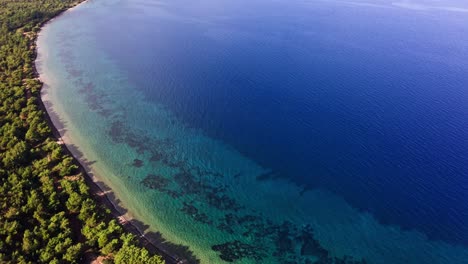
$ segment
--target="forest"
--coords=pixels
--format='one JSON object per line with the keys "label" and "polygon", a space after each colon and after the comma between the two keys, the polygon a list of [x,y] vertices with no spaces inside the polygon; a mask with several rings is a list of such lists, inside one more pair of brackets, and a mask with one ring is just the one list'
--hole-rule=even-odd
{"label": "forest", "polygon": [[150,254],[147,249],[140,246],[136,237],[125,230],[102,204],[97,203],[91,194],[77,163],[56,140],[48,123],[46,113],[41,109],[40,94],[41,84],[34,69],[35,51],[35,39],[43,23],[79,2],[71,0],[0,0],[0,263],[81,263],[90,256],[99,257],[106,263],[164,263],[162,257]]}

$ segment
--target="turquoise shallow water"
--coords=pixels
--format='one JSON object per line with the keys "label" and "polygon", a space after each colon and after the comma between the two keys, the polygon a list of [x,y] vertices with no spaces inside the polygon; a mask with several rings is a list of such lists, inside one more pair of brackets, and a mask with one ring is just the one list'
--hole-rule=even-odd
{"label": "turquoise shallow water", "polygon": [[[277,176],[276,171],[284,167],[295,172],[295,167],[272,163],[270,159],[257,153],[282,150],[263,146],[262,137],[241,143],[218,135],[216,113],[243,112],[233,107],[230,98],[237,98],[241,107],[250,101],[262,103],[262,97],[286,109],[302,100],[286,101],[267,85],[284,79],[293,84],[301,75],[289,77],[283,68],[267,68],[275,62],[275,58],[292,66],[311,59],[306,51],[315,49],[280,40],[281,45],[291,45],[297,53],[283,54],[278,51],[277,39],[298,38],[292,28],[307,22],[303,13],[299,13],[292,24],[269,24],[261,18],[279,13],[272,9],[285,7],[285,15],[294,10],[280,1],[274,5],[260,0],[249,4],[247,12],[242,5],[227,1],[202,1],[195,7],[183,2],[112,0],[92,0],[66,13],[43,28],[38,43],[38,69],[45,85],[42,96],[65,140],[99,180],[111,187],[123,207],[173,244],[188,246],[202,263],[221,263],[225,260],[235,260],[239,263],[348,263],[354,261],[372,263],[468,263],[468,247],[439,235],[430,236],[424,227],[400,219],[391,204],[384,208],[397,220],[389,221],[375,210],[368,210],[336,189],[319,184],[305,184],[299,180]],[[354,7],[353,12],[359,15],[369,4],[354,2],[343,7],[339,2],[309,4],[297,1],[296,8],[312,5],[316,16]],[[236,89],[258,82],[254,74],[263,75],[272,82],[256,87],[259,93],[237,95]],[[337,64],[330,64],[329,58],[315,54],[314,58],[324,68],[341,65],[344,73],[351,74],[343,59],[336,57]],[[222,12],[224,10],[236,10],[250,19],[251,26],[247,31],[242,23]],[[272,130],[285,119],[302,124],[304,120],[295,116],[275,116],[267,126]],[[338,182],[343,189],[359,178],[334,178],[319,170],[316,174]],[[304,101],[310,100],[320,107],[316,100],[335,96],[318,90],[309,93]],[[199,79],[211,79],[209,83],[230,88],[214,94]],[[236,122],[230,130],[239,135],[255,133]],[[264,138],[283,137],[288,146],[295,146],[293,141],[287,141],[287,132],[272,135],[264,134]],[[419,10],[428,6],[400,3],[404,10]],[[266,103],[249,114],[253,121],[267,107]],[[346,45],[342,52],[350,58],[360,54]],[[306,118],[314,127],[327,120]],[[312,166],[326,162],[311,155]],[[465,69],[458,61],[451,61],[449,67]],[[370,194],[376,183],[371,181],[364,187]],[[322,70],[315,80],[327,83]],[[265,42],[251,36],[257,34],[272,41]],[[196,65],[185,64],[188,57],[198,61]],[[390,204],[398,199],[398,194],[385,200]],[[189,100],[178,92],[187,88]],[[211,101],[218,102],[210,110],[202,104],[209,105]],[[318,40],[331,39],[335,36],[325,34]],[[269,55],[261,60],[256,54],[263,52]],[[464,218],[455,218],[455,222],[463,226]],[[214,22],[229,25],[225,27],[213,27]],[[202,94],[206,100],[190,99]],[[257,49],[242,49],[252,43]],[[231,47],[220,53],[218,46]],[[345,149],[345,144],[330,148]],[[451,224],[440,223],[442,230]],[[187,111],[197,118],[187,118]],[[347,94],[350,101],[359,99]],[[222,80],[231,77],[229,85]],[[388,8],[383,2],[379,8]],[[386,184],[382,178],[377,184]],[[284,163],[290,162],[285,154]],[[274,46],[270,50],[264,43]],[[261,73],[256,69],[269,69]],[[233,63],[225,65],[225,59]],[[462,206],[461,215],[466,216]]]}

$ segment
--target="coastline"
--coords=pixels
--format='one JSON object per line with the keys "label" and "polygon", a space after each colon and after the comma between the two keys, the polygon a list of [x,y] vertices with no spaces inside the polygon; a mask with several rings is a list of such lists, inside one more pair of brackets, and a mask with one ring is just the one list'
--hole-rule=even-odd
{"label": "coastline", "polygon": [[[87,120],[88,122],[80,122],[74,123],[74,121],[79,119],[71,119],[66,117],[76,117],[80,115],[73,115],[75,112],[73,108],[69,111],[63,111],[67,101],[67,96],[63,96],[62,92],[68,87],[65,82],[58,85],[54,82],[48,83],[49,78],[52,80],[62,77],[62,71],[58,71],[56,72],[53,70],[55,65],[46,63],[42,64],[40,59],[42,54],[45,54],[46,58],[50,54],[56,54],[51,52],[55,46],[54,45],[52,40],[49,47],[49,41],[43,41],[40,34],[38,40],[40,47],[46,47],[45,52],[41,49],[38,50],[39,54],[37,54],[39,60],[38,69],[40,73],[44,76],[45,87],[41,91],[48,95],[41,96],[40,101],[43,105],[45,112],[47,112],[47,116],[50,120],[50,127],[57,130],[56,138],[65,145],[67,151],[78,161],[82,171],[83,171],[87,181],[90,187],[96,187],[96,190],[92,191],[95,195],[97,201],[101,202],[112,211],[116,210],[114,215],[112,216],[118,219],[122,215],[125,224],[127,225],[126,219],[130,219],[131,223],[129,223],[130,228],[135,228],[135,233],[138,237],[143,238],[143,235],[149,230],[147,226],[132,217],[144,220],[146,223],[150,223],[152,227],[162,232],[169,231],[164,228],[164,225],[160,225],[160,221],[149,221],[147,218],[164,216],[166,214],[155,211],[151,213],[146,213],[149,211],[142,210],[138,205],[142,204],[138,198],[142,196],[134,195],[136,196],[131,196],[124,190],[129,188],[124,184],[118,184],[121,183],[125,183],[125,181],[120,182],[121,175],[129,178],[132,176],[132,172],[125,174],[119,173],[119,171],[113,171],[111,165],[107,166],[113,158],[106,159],[104,158],[111,155],[114,153],[127,153],[119,151],[122,148],[116,148],[114,152],[113,145],[105,139],[105,135],[101,137],[95,137],[99,140],[94,141],[94,147],[105,151],[98,152],[102,155],[96,155],[97,152],[89,151],[92,144],[93,135],[87,131],[89,133],[79,133],[82,131],[79,129],[88,125],[92,126],[93,122],[89,122],[94,120],[103,121],[106,119],[95,119],[91,118]],[[320,206],[309,206],[315,210],[313,211],[301,211],[305,213],[310,212],[308,215],[315,213],[319,216],[332,216],[341,217],[346,220],[348,216],[351,218],[357,216],[351,220],[357,219],[360,220],[364,219],[366,223],[370,223],[371,226],[375,226],[375,231],[382,231],[382,235],[389,232],[384,233],[387,229],[383,230],[380,225],[375,222],[372,217],[359,214],[347,207],[345,201],[340,201],[335,204],[342,205],[342,207],[335,206],[334,202],[329,204],[326,196],[320,196],[318,200],[323,201],[324,206],[328,207],[337,211],[342,211],[340,210],[335,210],[342,208],[347,210],[341,210],[346,213],[334,215],[334,213],[324,214]],[[354,231],[366,230],[365,226],[358,226],[362,221],[356,221],[352,227],[358,227],[345,233],[347,226],[340,231],[345,234],[353,234]],[[133,156],[128,155],[126,160],[116,160],[122,164],[129,164],[134,157],[140,157],[138,156]],[[180,225],[172,230],[185,234],[183,230],[191,225]],[[79,18],[74,20],[75,24],[79,21],[81,8],[74,12],[74,15]],[[325,248],[335,252],[338,250],[329,244],[325,244]],[[62,51],[67,51],[71,54],[73,54],[75,48],[78,50],[77,46],[73,46],[73,49],[65,49]],[[334,226],[342,227],[335,224],[349,224],[349,222],[343,221],[332,222],[336,225]],[[167,203],[163,204],[158,208],[172,208]],[[194,243],[187,243],[185,244],[190,245],[192,250],[198,245]],[[112,108],[107,108],[113,113],[117,112],[117,107]],[[136,98],[130,97],[131,100],[125,101],[127,104],[132,102]],[[289,197],[283,201],[288,202],[296,197]],[[81,52],[76,52],[75,56],[80,56],[80,54],[86,53],[85,51]],[[130,215],[125,208],[130,208],[133,215]],[[200,232],[200,234],[212,234],[215,232]],[[100,130],[93,129],[96,131],[104,131],[101,126],[97,126]],[[119,74],[114,74],[110,77],[119,78]],[[293,190],[292,192],[285,192],[286,194],[297,193],[299,192]],[[68,102],[73,101],[75,97],[70,96]],[[311,192],[306,192],[301,198],[311,194]],[[98,58],[98,56],[90,58],[92,59],[87,62],[94,62],[93,58]],[[158,243],[147,245],[150,246],[154,246],[158,247]],[[209,250],[206,247],[207,251],[201,251],[200,256]],[[60,24],[61,19],[57,19],[56,24]],[[53,97],[54,100],[49,101],[48,96]],[[368,248],[364,246],[355,246],[358,248]],[[106,90],[107,83],[101,88]],[[134,197],[139,197],[131,200],[126,199]],[[303,205],[299,208],[303,208],[310,205]],[[101,180],[105,180],[105,184],[103,185]],[[307,201],[311,201],[313,199],[307,199],[303,198]],[[324,234],[327,230],[317,228],[321,231],[325,230]],[[79,87],[70,86],[73,88],[79,89]],[[87,66],[85,62],[80,65]],[[119,199],[117,199],[115,194],[118,194]],[[109,69],[108,67],[104,67],[101,69]],[[79,103],[87,103],[85,99],[84,101]],[[148,118],[142,118],[142,120],[148,120]],[[84,47],[89,47],[86,45],[81,45]],[[61,125],[66,125],[66,127],[61,127]],[[86,152],[86,156],[81,155]],[[251,184],[250,186],[257,186],[257,185]],[[324,241],[323,236],[320,241]],[[166,251],[169,252],[178,252],[176,251]],[[90,1],[89,7],[93,1]],[[139,169],[139,171],[143,171],[144,169]],[[177,240],[172,240],[172,237],[168,237],[173,241]],[[46,32],[44,35],[49,36]],[[83,68],[77,67],[78,70]],[[98,18],[103,16],[95,16]],[[68,24],[68,28],[70,28],[70,24]],[[79,149],[75,147],[79,145]],[[235,185],[239,187],[243,185]],[[264,207],[268,205],[260,205]],[[330,234],[334,232],[326,232]],[[384,238],[388,236],[380,236]],[[106,162],[99,162],[101,161],[108,161]],[[125,206],[118,206],[123,204]],[[146,241],[150,242],[144,237]],[[412,242],[410,238],[408,241]],[[97,161],[96,165],[93,164]],[[196,231],[199,232],[200,228]],[[47,40],[50,37],[46,37]],[[291,213],[286,215],[292,215]],[[361,230],[360,227],[364,227]],[[388,246],[388,243],[384,244]],[[214,261],[212,262],[216,263],[218,262]],[[283,188],[279,190],[284,190]],[[399,231],[398,229],[395,233]],[[43,31],[47,32],[48,30]],[[59,115],[55,114],[59,113]],[[249,184],[245,185],[249,186]],[[349,227],[351,227],[350,223]],[[158,239],[154,240],[158,241]],[[152,207],[157,208],[159,207]],[[340,243],[333,243],[336,244]]]}
{"label": "coastline", "polygon": [[53,110],[44,103],[44,98],[45,84],[37,68],[38,58],[38,38],[44,27],[66,12],[70,11],[79,6],[89,1],[89,0],[79,1],[72,7],[59,12],[52,18],[40,25],[40,30],[36,33],[32,42],[34,46],[34,61],[33,65],[34,77],[40,81],[41,85],[40,94],[38,100],[40,109],[44,112],[44,117],[52,132],[54,138],[62,147],[66,154],[70,155],[74,159],[75,163],[79,168],[80,173],[84,176],[85,181],[90,189],[89,191],[94,200],[105,208],[109,209],[112,217],[116,219],[119,223],[126,231],[135,235],[141,245],[147,249],[150,253],[161,255],[164,259],[166,263],[176,264],[189,263],[186,259],[183,259],[169,252],[160,246],[149,236],[145,234],[145,224],[137,219],[129,213],[127,209],[120,206],[118,201],[112,189],[104,183],[96,176],[92,173],[90,168],[82,158],[80,158],[79,150],[65,143],[64,136],[60,132],[61,125],[58,116],[54,116]]}

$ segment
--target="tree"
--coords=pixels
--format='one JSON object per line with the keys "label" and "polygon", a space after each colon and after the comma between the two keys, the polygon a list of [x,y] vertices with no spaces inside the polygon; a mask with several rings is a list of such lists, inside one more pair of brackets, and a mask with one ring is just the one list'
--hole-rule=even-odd
{"label": "tree", "polygon": [[81,243],[79,243],[69,247],[66,251],[66,252],[63,256],[63,260],[73,263],[78,263],[76,262],[80,260],[80,256],[82,252],[83,246]]}
{"label": "tree", "polygon": [[108,255],[117,250],[119,246],[120,242],[118,239],[113,239],[108,243],[101,249],[101,253],[105,255]]}
{"label": "tree", "polygon": [[[98,207],[95,201],[90,198],[89,189],[81,175],[70,180],[60,178],[76,174],[78,167],[74,159],[64,154],[63,147],[57,143],[45,118],[45,114],[39,106],[40,101],[39,92],[42,85],[33,70],[35,55],[34,48],[35,38],[42,24],[62,11],[82,0],[43,0],[39,1],[21,0],[0,1],[0,263],[79,263],[84,252],[102,253],[112,257],[124,245],[131,245],[138,249],[116,221],[111,221],[109,210]],[[139,253],[140,259],[152,258],[144,251]],[[85,242],[77,241],[85,237]]]}
{"label": "tree", "polygon": [[36,141],[40,140],[40,135],[37,129],[37,126],[33,126],[31,125],[26,133],[25,137],[26,139],[27,140],[31,142],[38,142]]}
{"label": "tree", "polygon": [[75,192],[72,192],[69,197],[66,203],[67,208],[70,212],[74,213],[79,212],[81,207],[82,199],[81,195]]}
{"label": "tree", "polygon": [[22,246],[23,251],[26,253],[30,254],[34,252],[39,246],[39,242],[35,237],[33,233],[28,230],[25,230],[23,237]]}
{"label": "tree", "polygon": [[6,167],[12,167],[17,166],[21,164],[26,161],[28,150],[27,144],[23,141],[19,141],[19,142],[15,144],[12,148],[6,151],[4,155],[3,162]]}
{"label": "tree", "polygon": [[163,264],[164,262],[160,256],[150,256],[149,252],[145,249],[139,248],[135,246],[131,245],[129,246],[125,246],[121,248],[115,256],[114,260],[115,264],[128,264],[135,263],[156,264]]}
{"label": "tree", "polygon": [[73,163],[73,158],[69,157],[67,157],[62,160],[62,162],[56,167],[59,171],[59,175],[62,177],[70,175],[74,173],[78,168],[78,166]]}

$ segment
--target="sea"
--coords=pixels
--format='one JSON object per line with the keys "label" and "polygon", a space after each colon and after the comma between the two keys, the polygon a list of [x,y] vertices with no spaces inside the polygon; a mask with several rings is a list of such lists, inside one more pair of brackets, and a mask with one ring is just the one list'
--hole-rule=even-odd
{"label": "sea", "polygon": [[397,264],[418,263],[468,264],[468,2],[459,0],[246,0],[89,0],[54,19],[43,28],[38,39],[37,67],[44,84],[42,99],[68,147],[126,215],[138,223],[145,234],[154,238],[159,247],[190,263],[384,263]]}

